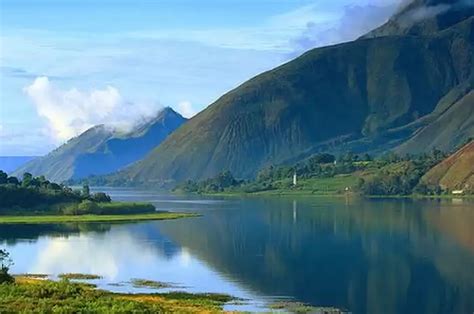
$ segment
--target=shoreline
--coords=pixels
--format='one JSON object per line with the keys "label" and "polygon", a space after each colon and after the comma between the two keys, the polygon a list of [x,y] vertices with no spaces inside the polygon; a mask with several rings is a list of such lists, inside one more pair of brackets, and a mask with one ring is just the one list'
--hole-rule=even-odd
{"label": "shoreline", "polygon": [[[224,305],[237,299],[229,295],[213,293],[189,293],[185,292],[149,293],[118,293],[99,289],[92,283],[75,282],[64,279],[59,281],[37,278],[30,276],[15,276],[15,283],[0,285],[0,307],[8,312],[50,311],[53,307],[60,311],[73,312],[122,312],[169,312],[192,313],[199,312],[212,313],[223,312]],[[37,303],[39,292],[41,296],[41,303]]]}
{"label": "shoreline", "polygon": [[266,191],[250,193],[240,192],[205,193],[173,193],[176,195],[192,195],[203,196],[226,197],[303,197],[326,198],[350,198],[373,199],[474,199],[474,195],[422,195],[418,194],[404,195],[363,195],[355,193],[339,194],[334,193],[334,194],[329,193],[325,194],[321,193],[313,193],[310,191],[291,191],[274,190],[270,191]]}
{"label": "shoreline", "polygon": [[198,217],[201,215],[194,213],[185,213],[163,212],[156,212],[158,213],[140,214],[107,215],[78,215],[74,216],[60,215],[30,215],[26,216],[16,215],[8,215],[0,216],[0,224],[43,224],[66,223],[95,223],[99,222],[103,223],[110,222],[138,222],[143,221],[166,220],[171,220],[185,218]]}

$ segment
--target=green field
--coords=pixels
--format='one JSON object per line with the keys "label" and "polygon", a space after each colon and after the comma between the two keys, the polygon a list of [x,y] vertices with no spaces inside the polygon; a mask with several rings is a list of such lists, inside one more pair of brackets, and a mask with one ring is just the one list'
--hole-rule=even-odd
{"label": "green field", "polygon": [[[261,192],[263,193],[267,193],[274,194],[272,193],[282,194],[280,193],[289,194],[305,194],[328,195],[344,194],[347,187],[351,190],[357,185],[358,177],[351,175],[340,175],[335,177],[325,178],[316,178],[301,180],[298,182],[296,187],[282,188],[273,191]],[[291,180],[287,180],[278,182],[282,186],[287,186],[291,184]]]}
{"label": "green field", "polygon": [[358,176],[352,175],[338,175],[338,176],[327,178],[315,178],[299,180],[296,187],[292,187],[292,180],[290,179],[275,181],[273,184],[275,188],[268,190],[253,192],[247,192],[237,189],[233,191],[229,191],[214,193],[213,195],[225,196],[248,195],[275,196],[279,195],[300,196],[344,196],[346,193],[346,187],[349,188],[349,193],[354,191],[358,181]]}
{"label": "green field", "polygon": [[0,224],[36,224],[59,223],[90,222],[132,222],[136,221],[159,220],[177,219],[179,218],[194,217],[198,216],[197,214],[185,213],[159,212],[161,213],[141,214],[111,215],[83,215],[75,216],[57,215],[23,216],[0,216]]}

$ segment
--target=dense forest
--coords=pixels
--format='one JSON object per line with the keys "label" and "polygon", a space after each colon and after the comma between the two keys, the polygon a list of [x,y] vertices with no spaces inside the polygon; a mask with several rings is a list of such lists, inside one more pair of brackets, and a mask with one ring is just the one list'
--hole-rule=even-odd
{"label": "dense forest", "polygon": [[[8,176],[5,172],[0,170],[0,213],[20,212],[29,211],[43,211],[48,210],[59,204],[69,204],[63,207],[64,213],[72,214],[76,214],[81,210],[85,213],[94,209],[96,203],[107,203],[111,202],[111,198],[103,192],[91,193],[88,185],[84,185],[81,190],[74,190],[68,186],[62,185],[46,180],[44,176],[34,177],[29,173],[24,173],[21,180],[13,176]],[[78,206],[72,206],[72,204],[78,204]]]}

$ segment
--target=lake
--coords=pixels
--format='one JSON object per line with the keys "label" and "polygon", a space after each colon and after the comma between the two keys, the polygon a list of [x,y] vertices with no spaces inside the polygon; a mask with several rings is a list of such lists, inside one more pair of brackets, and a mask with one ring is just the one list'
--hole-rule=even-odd
{"label": "lake", "polygon": [[128,189],[106,189],[114,200],[138,201],[151,201],[158,209],[201,213],[201,217],[177,220],[120,224],[0,225],[0,246],[9,250],[15,263],[12,269],[13,273],[45,273],[54,276],[61,273],[86,273],[102,275],[103,279],[94,281],[102,288],[114,291],[147,292],[152,290],[133,286],[129,281],[134,278],[150,279],[174,284],[171,290],[226,293],[249,300],[242,305],[228,305],[225,309],[264,310],[266,305],[277,300],[293,300],[317,306],[331,306],[355,313],[474,313],[474,202],[470,200],[380,200],[309,198],[230,198],[226,199],[159,195],[153,192]]}

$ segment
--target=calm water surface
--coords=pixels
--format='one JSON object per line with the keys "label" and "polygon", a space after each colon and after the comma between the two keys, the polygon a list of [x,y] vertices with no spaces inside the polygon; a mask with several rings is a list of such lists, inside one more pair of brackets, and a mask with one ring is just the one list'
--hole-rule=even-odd
{"label": "calm water surface", "polygon": [[[146,278],[175,284],[175,289],[193,292],[221,292],[248,299],[248,305],[236,307],[240,310],[263,310],[267,303],[283,298],[303,302],[317,306],[333,306],[357,313],[474,313],[474,202],[465,200],[347,200],[343,199],[299,198],[208,199],[195,197],[167,196],[145,191],[112,189],[108,191],[115,200],[129,200],[151,201],[161,210],[200,212],[202,217],[177,220],[126,224],[0,225],[0,247],[5,247],[11,254],[15,262],[13,273],[45,273],[54,276],[60,273],[74,272],[98,274],[105,277],[97,282],[100,287],[115,291],[141,292],[150,290],[134,287],[129,283],[132,278]],[[236,308],[229,304],[228,309]]]}

